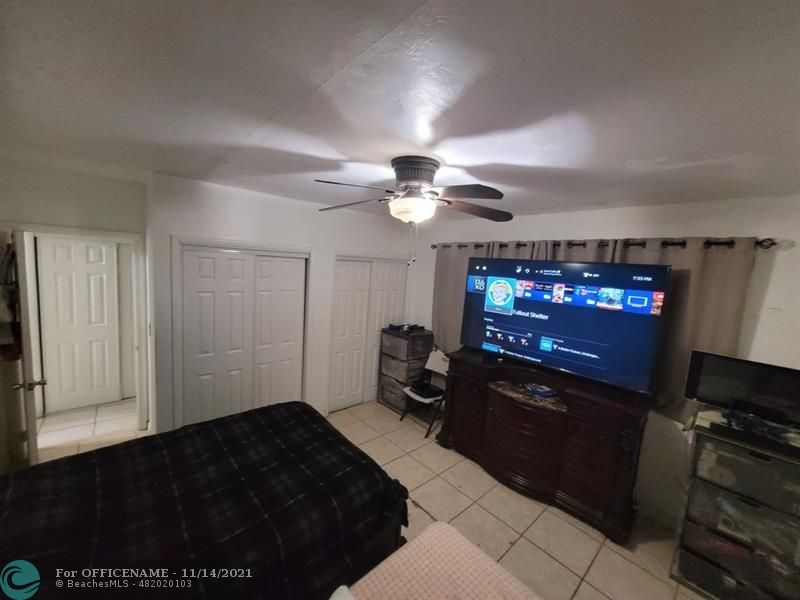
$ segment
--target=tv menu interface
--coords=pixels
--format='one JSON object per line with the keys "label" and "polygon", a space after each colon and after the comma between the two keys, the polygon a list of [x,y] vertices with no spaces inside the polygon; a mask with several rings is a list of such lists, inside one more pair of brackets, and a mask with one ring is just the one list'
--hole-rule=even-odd
{"label": "tv menu interface", "polygon": [[470,258],[462,333],[462,344],[575,373],[635,390],[648,391],[660,333],[664,300],[669,277],[669,267],[653,265],[634,265]]}

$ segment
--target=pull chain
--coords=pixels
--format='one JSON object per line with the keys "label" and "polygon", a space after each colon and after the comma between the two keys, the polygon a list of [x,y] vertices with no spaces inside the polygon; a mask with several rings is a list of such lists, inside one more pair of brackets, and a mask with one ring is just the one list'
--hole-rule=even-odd
{"label": "pull chain", "polygon": [[409,267],[416,262],[416,250],[418,235],[418,224],[413,222],[409,223],[410,227],[409,250],[409,259],[407,263]]}

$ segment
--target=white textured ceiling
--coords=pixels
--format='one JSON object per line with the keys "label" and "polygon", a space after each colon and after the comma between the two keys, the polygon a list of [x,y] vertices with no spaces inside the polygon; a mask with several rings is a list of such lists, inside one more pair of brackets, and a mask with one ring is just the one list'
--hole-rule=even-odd
{"label": "white textured ceiling", "polygon": [[392,182],[391,157],[409,153],[437,156],[446,164],[437,177],[438,184],[482,182],[504,190],[504,201],[483,201],[519,214],[605,205],[629,205],[785,194],[800,192],[800,3],[793,0],[651,1],[419,0],[151,1],[3,1],[0,6],[0,150],[9,153],[48,153],[173,174],[331,204],[368,198],[372,193],[313,184],[314,177],[381,185]]}

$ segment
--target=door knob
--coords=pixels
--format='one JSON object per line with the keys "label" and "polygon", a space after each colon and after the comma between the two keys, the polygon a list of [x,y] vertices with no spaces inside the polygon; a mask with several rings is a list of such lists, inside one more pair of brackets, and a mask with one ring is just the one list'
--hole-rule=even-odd
{"label": "door knob", "polygon": [[47,379],[42,379],[37,381],[14,384],[11,385],[11,389],[14,391],[24,389],[30,392],[34,390],[36,386],[47,386]]}

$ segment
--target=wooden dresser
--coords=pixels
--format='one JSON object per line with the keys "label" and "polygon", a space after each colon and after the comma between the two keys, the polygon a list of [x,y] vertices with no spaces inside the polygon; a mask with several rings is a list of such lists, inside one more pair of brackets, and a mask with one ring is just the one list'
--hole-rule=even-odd
{"label": "wooden dresser", "polygon": [[[500,481],[528,496],[553,504],[591,524],[617,543],[624,543],[630,535],[634,513],[633,491],[642,436],[650,401],[649,396],[479,351],[464,348],[450,355],[444,424],[436,439],[442,446],[451,447],[480,464]],[[524,393],[520,386],[525,383],[544,384],[559,393],[555,398],[537,400]]]}

